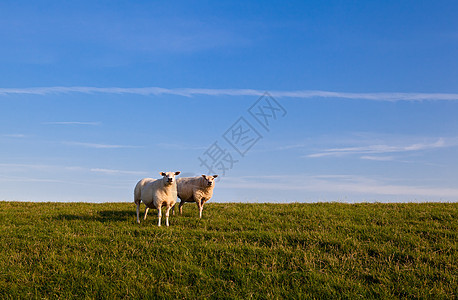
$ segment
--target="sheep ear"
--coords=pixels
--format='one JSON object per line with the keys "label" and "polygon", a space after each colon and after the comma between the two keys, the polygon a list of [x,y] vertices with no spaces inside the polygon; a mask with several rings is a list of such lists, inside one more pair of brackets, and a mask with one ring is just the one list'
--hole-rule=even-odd
{"label": "sheep ear", "polygon": [[162,176],[166,176],[166,173],[164,172],[160,172],[158,173]]}
{"label": "sheep ear", "polygon": [[182,172],[178,171],[174,173],[176,174],[174,175],[178,175]]}
{"label": "sheep ear", "polygon": [[206,179],[206,175],[201,175],[202,177]]}
{"label": "sheep ear", "polygon": [[217,178],[219,176],[217,175],[213,175],[214,178]]}

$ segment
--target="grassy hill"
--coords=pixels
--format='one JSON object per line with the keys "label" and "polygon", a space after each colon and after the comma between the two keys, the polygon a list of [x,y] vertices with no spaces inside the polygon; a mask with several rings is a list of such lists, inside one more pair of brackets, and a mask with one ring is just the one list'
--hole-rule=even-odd
{"label": "grassy hill", "polygon": [[90,204],[86,203],[34,203],[0,202],[0,299],[32,298],[150,298],[154,297],[175,298],[351,298],[415,298],[454,299],[458,297],[457,262],[458,203],[386,204],[351,204],[330,203],[308,204],[227,204],[209,203],[205,206],[203,219],[198,219],[196,205],[184,205],[184,216],[170,216],[171,227],[157,227],[156,211],[151,211],[147,220],[138,225],[135,221],[135,207],[133,203]]}

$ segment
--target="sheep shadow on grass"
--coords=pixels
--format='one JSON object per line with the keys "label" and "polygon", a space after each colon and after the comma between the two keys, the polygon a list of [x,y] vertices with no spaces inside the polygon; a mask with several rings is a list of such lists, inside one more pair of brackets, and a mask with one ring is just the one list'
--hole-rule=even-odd
{"label": "sheep shadow on grass", "polygon": [[102,211],[98,211],[85,214],[61,214],[55,217],[55,220],[70,221],[76,220],[89,221],[100,222],[104,223],[111,222],[124,222],[134,220],[136,215],[135,211],[127,210],[104,210]]}

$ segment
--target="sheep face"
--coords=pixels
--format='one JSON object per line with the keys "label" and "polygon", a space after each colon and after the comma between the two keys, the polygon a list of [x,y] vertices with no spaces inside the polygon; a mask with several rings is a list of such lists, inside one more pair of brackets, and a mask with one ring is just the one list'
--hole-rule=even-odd
{"label": "sheep face", "polygon": [[219,175],[208,176],[210,175],[202,175],[202,176],[204,179],[205,184],[209,187],[212,186],[214,186],[215,181],[215,178],[219,177],[217,176]]}
{"label": "sheep face", "polygon": [[165,185],[170,185],[174,183],[176,181],[175,176],[180,174],[182,172],[178,171],[176,172],[160,172],[160,175],[163,176],[163,180]]}

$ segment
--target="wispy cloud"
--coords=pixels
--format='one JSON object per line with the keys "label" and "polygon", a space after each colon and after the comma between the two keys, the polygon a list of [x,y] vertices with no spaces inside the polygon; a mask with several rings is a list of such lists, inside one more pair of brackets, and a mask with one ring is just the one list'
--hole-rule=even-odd
{"label": "wispy cloud", "polygon": [[57,179],[41,178],[25,177],[15,176],[7,175],[9,176],[1,175],[0,173],[0,181],[7,182],[34,182],[53,183],[68,183],[65,181]]}
{"label": "wispy cloud", "polygon": [[[356,147],[334,148],[326,149],[321,152],[307,155],[306,157],[313,158],[325,157],[334,156],[340,156],[356,154],[373,154],[396,153],[414,151],[418,151],[432,149],[442,148],[448,146],[443,138],[439,138],[436,142],[432,143],[419,143],[402,146],[395,146],[382,144]],[[362,156],[361,158],[365,159],[369,159],[376,160],[375,156]],[[387,156],[384,160],[389,160]],[[384,158],[379,159],[377,160],[383,160]]]}
{"label": "wispy cloud", "polygon": [[344,92],[322,91],[300,90],[298,91],[272,91],[271,94],[277,97],[304,98],[328,98],[351,99],[355,99],[379,101],[410,101],[439,100],[444,101],[442,100],[454,101],[458,100],[458,94],[448,93],[401,93],[397,92],[389,93],[352,93]]}
{"label": "wispy cloud", "polygon": [[[121,189],[126,189],[126,186],[113,184],[96,182],[88,180],[89,181],[84,181],[66,180],[50,178],[41,178],[26,176],[12,176],[10,175],[6,176],[0,174],[0,182],[22,182],[22,183],[26,182],[47,183],[58,183],[68,185],[68,186],[73,185],[77,185],[92,186],[100,188]],[[53,195],[50,195],[46,197],[53,197]],[[67,199],[64,200],[68,201]]]}
{"label": "wispy cloud", "polygon": [[1,171],[3,171],[5,174],[19,171],[28,172],[36,170],[43,171],[50,171],[54,172],[59,171],[69,171],[73,172],[80,171],[86,171],[87,169],[83,167],[79,166],[69,166],[55,165],[35,163],[36,164],[24,163],[0,163]]}
{"label": "wispy cloud", "polygon": [[147,172],[143,171],[129,171],[123,170],[109,169],[97,168],[93,168],[89,170],[92,172],[93,172],[105,174],[110,175],[144,175],[148,174]]}
{"label": "wispy cloud", "polygon": [[313,187],[323,191],[332,191],[336,192],[375,195],[400,196],[422,197],[447,198],[458,197],[458,189],[446,187],[426,186],[420,186],[401,184],[393,184],[388,181],[360,176],[347,175],[341,176],[330,175],[328,176],[315,176],[313,179]]}
{"label": "wispy cloud", "polygon": [[36,169],[41,170],[48,169],[56,166],[45,165],[47,164],[32,164],[14,163],[0,163],[0,167],[2,168],[2,171],[10,172],[16,170],[22,170],[27,169],[25,170]]}
{"label": "wispy cloud", "polygon": [[[219,89],[197,88],[177,88],[173,89],[158,87],[128,88],[118,87],[85,87],[81,86],[69,87],[57,87],[13,88],[0,88],[0,95],[4,96],[18,94],[41,95],[57,94],[78,93],[95,94],[99,93],[104,94],[126,94],[149,95],[176,95],[188,97],[205,95],[208,96],[259,96],[264,94],[265,90],[247,89]],[[356,93],[315,90],[305,90],[277,91],[273,90],[269,93],[274,97],[295,98],[302,99],[317,98],[354,99],[378,101],[422,101],[426,100],[439,101],[458,101],[458,94],[454,93],[404,93],[396,92],[388,93],[384,92],[376,93]]]}
{"label": "wispy cloud", "polygon": [[66,141],[62,144],[73,146],[76,146],[88,148],[103,149],[111,149],[130,148],[139,148],[139,146],[125,145],[104,144],[96,143],[77,142],[71,141]]}
{"label": "wispy cloud", "polygon": [[276,150],[281,151],[285,150],[298,149],[306,147],[306,145],[304,144],[291,144],[289,145],[282,145],[275,148],[273,149]]}
{"label": "wispy cloud", "polygon": [[337,174],[320,175],[286,174],[284,175],[260,176],[226,177],[219,183],[219,187],[224,189],[248,189],[253,190],[276,191],[280,190],[289,191],[304,191],[311,192],[339,194],[343,196],[362,195],[375,197],[380,196],[406,196],[413,201],[416,197],[427,198],[434,198],[437,202],[440,198],[455,199],[458,197],[458,189],[454,187],[447,187],[400,184],[396,184],[390,183],[393,179],[388,180],[371,178],[357,175]]}
{"label": "wispy cloud", "polygon": [[101,122],[88,122],[72,121],[69,121],[65,122],[44,122],[41,124],[50,125],[84,125],[97,126],[101,124]]}
{"label": "wispy cloud", "polygon": [[175,150],[204,150],[208,148],[208,146],[201,146],[188,144],[172,143],[157,143],[156,145],[159,147],[166,149]]}
{"label": "wispy cloud", "polygon": [[55,173],[60,171],[69,172],[87,172],[100,173],[110,175],[145,175],[149,173],[145,171],[120,170],[118,169],[94,168],[90,168],[78,166],[64,166],[60,165],[40,164],[9,163],[0,163],[1,171],[5,174],[19,172],[29,172],[38,170],[44,172],[51,172]]}
{"label": "wispy cloud", "polygon": [[393,161],[394,159],[394,157],[392,156],[372,156],[368,155],[366,156],[361,156],[360,158],[364,160],[368,160],[381,161]]}
{"label": "wispy cloud", "polygon": [[11,138],[24,138],[27,136],[23,134],[4,134],[1,136]]}

